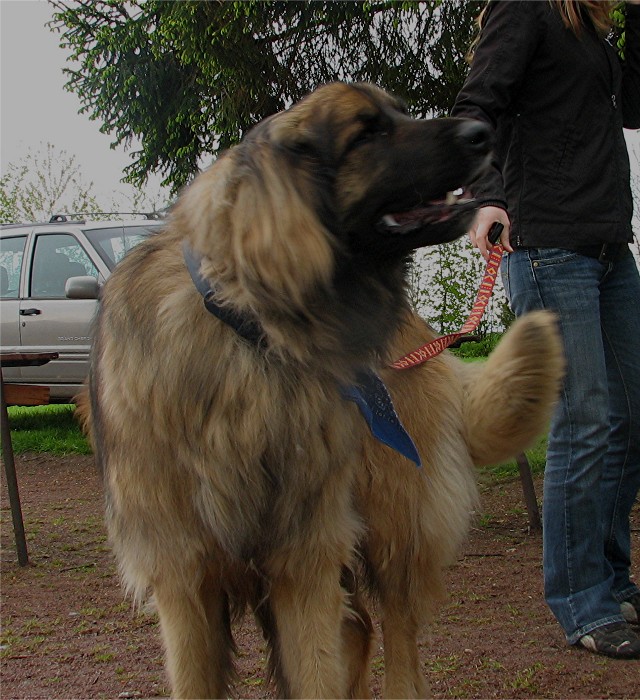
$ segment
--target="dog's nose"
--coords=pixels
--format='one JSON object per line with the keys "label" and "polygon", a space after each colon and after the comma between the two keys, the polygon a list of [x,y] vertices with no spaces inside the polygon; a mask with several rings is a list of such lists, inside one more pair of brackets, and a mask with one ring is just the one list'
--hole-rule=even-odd
{"label": "dog's nose", "polygon": [[480,121],[466,120],[458,126],[457,139],[462,144],[469,150],[478,153],[488,153],[492,146],[493,141],[492,132],[489,126]]}

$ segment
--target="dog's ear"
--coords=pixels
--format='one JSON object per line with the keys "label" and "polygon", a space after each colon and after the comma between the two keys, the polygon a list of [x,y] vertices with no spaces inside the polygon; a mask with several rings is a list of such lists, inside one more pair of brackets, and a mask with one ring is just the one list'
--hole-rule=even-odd
{"label": "dog's ear", "polygon": [[260,298],[294,313],[304,313],[309,290],[328,287],[334,272],[336,242],[320,221],[317,209],[319,197],[313,175],[302,169],[297,169],[291,159],[278,157],[277,149],[268,143],[252,153],[250,169],[246,167],[235,189],[234,215],[230,223],[237,273],[243,280],[243,289],[251,289],[255,295],[253,303],[258,304]]}
{"label": "dog's ear", "polygon": [[279,114],[269,125],[268,138],[274,149],[283,150],[292,155],[301,157],[310,156],[326,160],[332,142],[326,129],[321,130],[319,125],[327,123],[322,120],[314,120],[306,110],[291,110],[291,111]]}
{"label": "dog's ear", "polygon": [[280,157],[269,140],[262,138],[251,143],[241,144],[225,154],[208,170],[200,174],[185,191],[173,213],[173,220],[193,248],[207,259],[206,274],[218,283],[222,300],[228,301],[238,309],[265,310],[265,306],[292,314],[304,313],[310,290],[329,287],[333,275],[337,241],[323,226],[317,213],[318,197],[313,176],[295,169],[289,160]]}

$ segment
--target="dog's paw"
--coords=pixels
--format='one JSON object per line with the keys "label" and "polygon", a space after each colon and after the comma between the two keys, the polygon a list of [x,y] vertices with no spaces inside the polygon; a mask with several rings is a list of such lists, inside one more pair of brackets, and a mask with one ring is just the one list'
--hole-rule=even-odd
{"label": "dog's paw", "polygon": [[525,315],[514,323],[485,363],[474,370],[468,385],[465,413],[470,449],[475,463],[479,465],[490,464],[514,457],[530,445],[532,441],[546,430],[559,393],[564,370],[564,359],[560,334],[555,317],[551,312],[538,311]]}

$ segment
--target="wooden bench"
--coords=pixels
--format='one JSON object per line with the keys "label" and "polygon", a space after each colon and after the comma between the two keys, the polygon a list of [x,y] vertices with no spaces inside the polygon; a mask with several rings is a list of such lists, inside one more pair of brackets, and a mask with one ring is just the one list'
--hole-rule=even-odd
{"label": "wooden bench", "polygon": [[33,385],[13,384],[5,384],[5,399],[7,406],[33,406],[49,404],[50,398],[50,391],[49,387]]}

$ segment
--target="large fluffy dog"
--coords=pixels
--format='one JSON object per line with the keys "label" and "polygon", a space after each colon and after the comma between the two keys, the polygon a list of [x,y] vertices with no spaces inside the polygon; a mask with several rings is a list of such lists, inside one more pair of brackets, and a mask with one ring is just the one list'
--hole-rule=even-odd
{"label": "large fluffy dog", "polygon": [[[438,528],[457,542],[464,531],[474,492],[468,446],[483,442],[466,434],[463,389],[447,387],[455,372],[441,359],[423,387],[417,372],[385,377],[400,402],[396,381],[432,397],[442,394],[444,406],[419,408],[419,396],[410,407],[423,413],[419,429],[411,419],[407,425],[423,450],[424,474],[443,495],[428,492],[424,504],[415,503],[415,541],[395,520],[393,493],[377,513],[375,479],[387,480],[411,502],[408,483],[421,483],[421,472],[389,448],[366,443],[367,427],[355,404],[344,399],[357,379],[382,367],[393,351],[422,333],[408,312],[404,284],[408,253],[420,246],[448,241],[464,233],[473,215],[473,203],[446,194],[463,187],[486,165],[490,147],[488,132],[478,123],[456,120],[416,121],[407,117],[396,100],[373,86],[334,84],[321,88],[290,109],[263,122],[187,189],[170,215],[165,231],[134,249],[117,268],[105,286],[95,334],[90,383],[93,440],[106,485],[108,532],[127,588],[139,599],[152,590],[158,610],[174,696],[224,697],[232,677],[230,614],[250,602],[268,637],[280,693],[295,697],[336,697],[366,692],[366,669],[370,630],[367,616],[350,584],[357,542],[361,542],[371,576],[396,636],[402,595],[415,606],[414,625],[422,624],[425,586],[392,580],[393,548],[407,547],[406,562],[420,564],[434,547],[434,564],[424,569],[433,583],[455,543],[438,543]],[[397,663],[397,676],[416,673],[409,663]],[[423,510],[437,500],[433,524]],[[548,408],[541,403],[530,408],[534,419]],[[451,506],[452,526],[443,515],[444,500]],[[430,459],[433,449],[438,456],[435,477]],[[432,445],[429,415],[437,428]]]}

